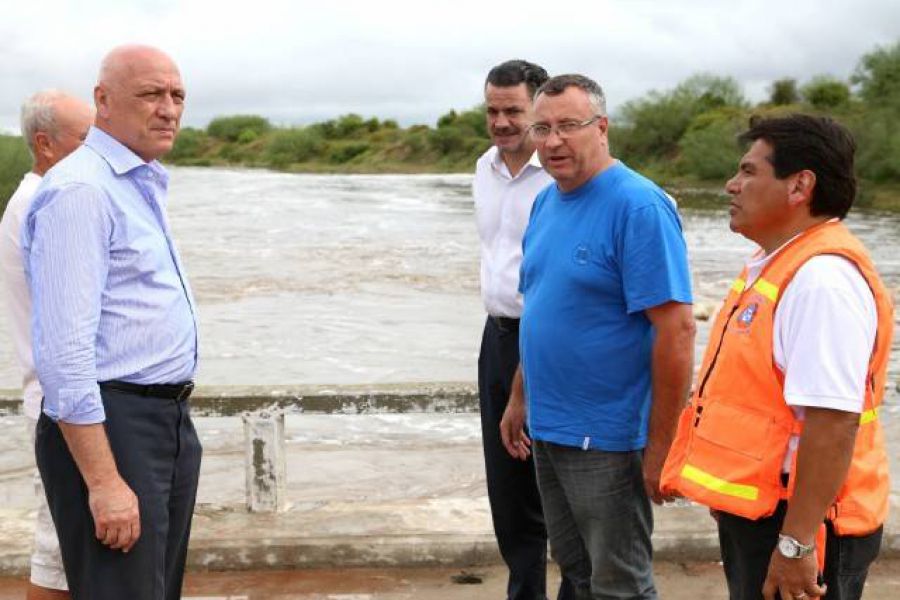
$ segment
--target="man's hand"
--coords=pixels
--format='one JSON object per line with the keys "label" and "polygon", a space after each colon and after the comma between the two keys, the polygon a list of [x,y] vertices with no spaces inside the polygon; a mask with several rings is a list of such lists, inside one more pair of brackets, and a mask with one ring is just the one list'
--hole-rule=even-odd
{"label": "man's hand", "polygon": [[514,402],[511,398],[501,420],[500,429],[502,442],[508,453],[514,458],[525,461],[530,454],[531,440],[524,431],[525,415],[524,402]]}
{"label": "man's hand", "polygon": [[826,586],[818,586],[817,581],[818,572],[816,551],[802,558],[786,558],[776,549],[773,553],[762,591],[765,600],[777,600],[776,591],[780,594],[781,600],[799,600],[823,596],[826,592]]}
{"label": "man's hand", "polygon": [[531,441],[525,432],[525,420],[526,416],[522,370],[520,365],[517,369],[513,379],[510,396],[500,424],[500,431],[502,443],[509,454],[514,458],[521,460],[527,460],[531,452]]}
{"label": "man's hand", "polygon": [[89,489],[89,507],[95,523],[95,534],[98,540],[113,549],[119,549],[127,553],[137,541],[141,533],[138,499],[129,486],[120,477],[107,485],[97,485]]}
{"label": "man's hand", "polygon": [[643,474],[645,491],[653,503],[658,504],[671,501],[678,497],[674,495],[664,495],[660,489],[660,482],[662,470],[669,450],[669,446],[662,447],[652,439],[648,443],[643,454]]}
{"label": "man's hand", "polygon": [[137,541],[141,533],[138,499],[119,473],[103,423],[81,425],[71,424],[60,421],[58,425],[88,489],[89,495],[88,503],[95,525],[95,534],[98,540],[111,548],[128,552]]}

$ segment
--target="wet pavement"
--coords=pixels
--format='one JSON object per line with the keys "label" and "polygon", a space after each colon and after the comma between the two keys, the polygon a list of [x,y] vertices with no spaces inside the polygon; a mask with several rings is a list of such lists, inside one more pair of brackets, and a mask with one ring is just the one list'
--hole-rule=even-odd
{"label": "wet pavement", "polygon": [[[505,570],[500,566],[466,569],[334,569],[287,571],[258,571],[227,573],[193,573],[188,575],[183,593],[183,600],[479,600],[501,600],[505,595]],[[721,565],[709,562],[656,562],[655,575],[660,598],[667,600],[723,599],[727,597]],[[872,568],[864,597],[869,600],[900,598],[900,561],[888,560],[876,563]],[[17,600],[24,597],[25,579],[0,578],[0,600]],[[558,584],[558,575],[552,567],[549,576],[549,588],[552,592]]]}

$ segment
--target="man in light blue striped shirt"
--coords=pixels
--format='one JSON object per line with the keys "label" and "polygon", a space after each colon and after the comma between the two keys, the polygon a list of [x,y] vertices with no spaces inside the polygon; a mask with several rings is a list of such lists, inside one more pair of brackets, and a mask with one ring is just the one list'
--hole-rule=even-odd
{"label": "man in light blue striped shirt", "polygon": [[157,160],[173,147],[186,96],[177,67],[169,57],[153,47],[129,46],[115,49],[104,59],[95,93],[97,117],[82,147],[47,173],[34,198],[22,229],[22,244],[33,304],[34,360],[44,394],[43,413],[37,427],[36,455],[59,538],[66,572],[73,598],[173,600],[179,598],[202,451],[189,416],[187,401],[197,363],[197,331],[194,301],[172,238],[166,214],[167,173]]}

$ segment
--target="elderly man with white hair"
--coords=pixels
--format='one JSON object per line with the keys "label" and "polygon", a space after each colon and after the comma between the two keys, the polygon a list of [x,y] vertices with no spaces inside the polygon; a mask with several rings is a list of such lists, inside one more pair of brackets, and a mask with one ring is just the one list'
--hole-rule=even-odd
{"label": "elderly man with white hair", "polygon": [[[32,168],[24,177],[8,203],[0,225],[0,266],[10,331],[22,371],[24,410],[29,435],[33,438],[41,404],[42,392],[34,368],[30,330],[31,312],[31,299],[25,276],[20,241],[21,223],[30,206],[34,193],[46,172],[80,146],[93,119],[93,111],[85,102],[57,90],[45,90],[32,95],[22,106],[21,117],[22,136],[32,156]],[[56,532],[49,512],[40,478],[36,474],[35,485],[38,504],[29,588],[27,594],[27,600],[47,600],[69,598]]]}
{"label": "elderly man with white hair", "polygon": [[145,46],[125,46],[112,50],[103,61],[94,94],[97,117],[81,148],[48,174],[36,194],[22,230],[25,264],[34,303],[33,334],[36,367],[45,398],[36,433],[36,455],[59,540],[70,591],[74,600],[175,600],[180,598],[202,450],[189,414],[188,399],[197,362],[197,326],[194,301],[168,223],[166,211],[167,173],[158,160],[173,147],[184,108],[185,91],[178,68],[164,52]]}

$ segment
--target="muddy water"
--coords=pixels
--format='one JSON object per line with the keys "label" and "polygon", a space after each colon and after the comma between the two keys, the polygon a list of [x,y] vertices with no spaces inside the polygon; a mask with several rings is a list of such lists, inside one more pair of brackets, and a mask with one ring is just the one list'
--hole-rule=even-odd
{"label": "muddy water", "polygon": [[[173,168],[169,214],[200,306],[202,359],[198,383],[220,385],[329,383],[334,384],[435,381],[475,381],[479,334],[484,316],[478,293],[478,249],[468,175],[329,176],[215,169]],[[716,305],[752,246],[728,230],[723,210],[683,210],[684,227],[690,251],[698,304]],[[900,218],[860,213],[847,221],[872,250],[883,275],[893,289],[900,287]],[[0,344],[0,389],[18,386],[17,368],[8,343]],[[701,324],[698,346],[705,343],[707,328]],[[900,352],[895,352],[893,373],[897,373]],[[8,339],[0,329],[0,340]]]}

